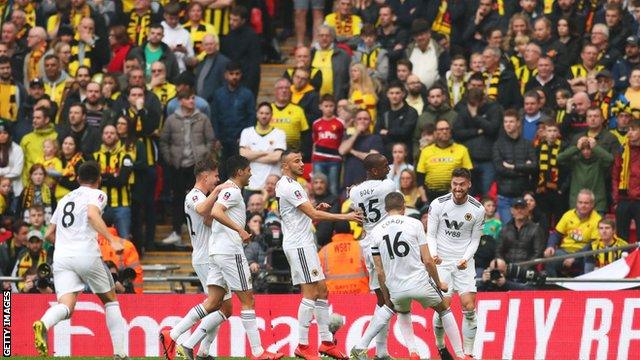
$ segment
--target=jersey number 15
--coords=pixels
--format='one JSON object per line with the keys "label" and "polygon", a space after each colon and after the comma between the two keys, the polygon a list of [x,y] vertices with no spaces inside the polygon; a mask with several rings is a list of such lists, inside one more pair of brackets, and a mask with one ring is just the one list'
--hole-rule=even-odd
{"label": "jersey number 15", "polygon": [[374,207],[374,205],[380,200],[376,199],[371,199],[368,203],[368,209],[366,208],[364,203],[359,203],[358,206],[362,211],[367,221],[371,223],[375,223],[380,220],[381,216],[380,210]]}

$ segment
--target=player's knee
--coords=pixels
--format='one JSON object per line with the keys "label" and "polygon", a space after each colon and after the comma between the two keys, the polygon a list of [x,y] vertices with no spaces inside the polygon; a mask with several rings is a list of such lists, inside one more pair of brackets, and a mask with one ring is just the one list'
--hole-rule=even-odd
{"label": "player's knee", "polygon": [[210,313],[217,310],[221,308],[222,304],[222,300],[220,299],[208,297],[203,303],[203,306],[207,312],[208,313]]}
{"label": "player's knee", "polygon": [[477,321],[476,320],[476,314],[475,310],[471,309],[473,310],[463,310],[463,315],[465,319],[465,320],[473,322]]}
{"label": "player's knee", "polygon": [[473,302],[469,302],[471,303],[464,303],[462,304],[462,308],[463,312],[470,312],[474,314],[475,314],[475,303]]}
{"label": "player's knee", "polygon": [[250,291],[244,293],[244,295],[239,297],[241,302],[242,310],[250,310],[254,309],[254,305],[255,303],[253,293]]}
{"label": "player's knee", "polygon": [[232,302],[229,298],[229,300],[224,301],[221,307],[220,311],[228,318],[232,315],[233,305],[232,307]]}
{"label": "player's knee", "polygon": [[317,291],[316,295],[317,299],[321,299],[325,300],[328,299],[328,294],[329,296],[328,289],[325,282],[323,281],[318,282]]}

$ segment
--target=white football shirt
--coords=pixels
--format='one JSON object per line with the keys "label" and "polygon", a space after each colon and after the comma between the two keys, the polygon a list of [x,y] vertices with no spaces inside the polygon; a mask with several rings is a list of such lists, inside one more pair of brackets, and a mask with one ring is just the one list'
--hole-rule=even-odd
{"label": "white football shirt", "polygon": [[309,200],[306,193],[300,184],[296,181],[284,175],[276,184],[276,197],[278,200],[280,215],[282,220],[283,242],[283,249],[286,250],[311,246],[315,246],[315,240],[314,238],[311,219],[297,207]]}
{"label": "white football shirt", "polygon": [[370,235],[372,255],[380,255],[385,275],[386,286],[392,294],[418,288],[428,283],[429,276],[421,259],[420,246],[427,245],[427,240],[422,223],[416,219],[401,215],[392,215],[377,224]]}
{"label": "white football shirt", "polygon": [[[482,233],[485,215],[484,206],[471,196],[467,196],[467,201],[458,206],[453,200],[451,192],[432,201],[430,206],[428,218],[428,233],[427,237],[430,245],[430,251],[432,256],[437,255],[445,261],[458,261],[464,258],[468,261],[472,258],[478,246],[476,244],[474,249],[472,242],[478,242]],[[436,248],[431,247],[432,244],[436,244]]]}
{"label": "white football shirt", "polygon": [[[266,151],[271,152],[277,150],[286,150],[286,135],[282,129],[274,128],[266,134],[262,135],[258,133],[254,127],[249,127],[242,130],[238,146],[247,148],[254,151]],[[260,190],[264,187],[267,177],[272,174],[281,175],[280,163],[278,162],[271,164],[262,163],[255,161],[251,161],[250,165],[252,173],[247,189],[256,190]]]}
{"label": "white football shirt", "polygon": [[207,195],[197,188],[193,188],[185,197],[184,206],[185,215],[189,234],[193,250],[192,255],[192,264],[208,264],[208,243],[211,233],[211,227],[206,225],[204,222],[204,218],[196,211],[196,207],[201,203],[206,200]]}
{"label": "white football shirt", "polygon": [[[236,231],[229,228],[216,221],[212,225],[212,232],[209,238],[209,255],[220,254],[244,254],[242,239]],[[231,183],[235,186],[224,190],[220,193],[216,202],[222,204],[227,209],[225,212],[232,221],[244,228],[246,224],[246,208],[242,194],[241,189],[228,179],[227,183]]]}
{"label": "white football shirt", "polygon": [[101,255],[97,239],[97,231],[88,223],[88,205],[94,205],[102,212],[107,202],[107,196],[103,191],[84,186],[82,186],[66,195],[58,202],[57,207],[51,218],[50,223],[56,225],[55,242],[54,261],[59,258],[97,256],[100,257]]}
{"label": "white football shirt", "polygon": [[361,246],[367,247],[370,241],[368,235],[378,223],[386,218],[387,214],[385,207],[385,197],[390,193],[396,191],[395,181],[388,179],[382,180],[367,180],[351,188],[349,194],[349,198],[352,202],[351,208],[356,209],[360,209],[363,213],[364,218],[363,227],[367,235],[361,242]]}

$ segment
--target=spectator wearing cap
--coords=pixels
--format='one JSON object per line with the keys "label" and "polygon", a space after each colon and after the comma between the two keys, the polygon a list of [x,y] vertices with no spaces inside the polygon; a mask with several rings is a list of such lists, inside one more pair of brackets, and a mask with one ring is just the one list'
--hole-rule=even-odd
{"label": "spectator wearing cap", "polygon": [[610,127],[613,122],[615,127],[610,130],[611,134],[615,136],[623,148],[628,140],[626,136],[633,117],[629,103],[623,96],[619,96],[611,106],[612,108],[612,115],[614,116],[614,120],[610,122]]}
{"label": "spectator wearing cap", "polygon": [[24,135],[32,130],[31,119],[33,111],[35,106],[40,100],[48,97],[44,90],[44,84],[41,78],[36,78],[28,84],[26,97],[21,104],[21,108],[23,115],[22,120],[15,124],[14,130],[12,129],[15,141],[19,141]]}
{"label": "spectator wearing cap", "polygon": [[335,34],[334,29],[326,25],[322,25],[317,29],[318,39],[317,46],[312,49],[311,56],[311,66],[318,68],[322,73],[322,84],[319,90],[321,96],[325,94],[332,94],[337,101],[348,97],[349,83],[349,72],[351,59],[346,52],[334,44]]}
{"label": "spectator wearing cap", "polygon": [[[175,83],[176,93],[188,89],[192,89],[195,93],[195,78],[193,74],[189,71],[185,71],[179,75]],[[196,95],[195,100],[196,108],[210,119],[212,118],[208,101],[202,97]],[[175,97],[169,100],[166,107],[166,115],[169,116],[175,112],[179,106],[179,100]]]}
{"label": "spectator wearing cap", "polygon": [[195,56],[194,47],[194,42],[192,39],[188,30],[180,24],[180,16],[181,8],[180,3],[174,1],[165,5],[163,15],[164,20],[161,24],[164,29],[164,36],[162,40],[174,54],[178,62],[179,71],[182,72],[186,70],[186,63]]}
{"label": "spectator wearing cap", "polygon": [[[195,107],[195,94],[189,89],[179,93],[178,98],[180,102],[180,106],[165,122],[160,138],[160,151],[164,159],[169,166],[169,174],[172,180],[170,184],[173,195],[173,207],[172,211],[173,227],[173,233],[162,243],[174,243],[180,241],[181,228],[184,221],[184,196],[193,186],[195,182],[194,171],[194,165],[198,159],[203,158],[213,150],[214,132],[210,120]],[[146,211],[154,211],[150,209]]]}
{"label": "spectator wearing cap", "polygon": [[13,79],[11,65],[11,59],[6,56],[0,56],[0,120],[4,120],[13,125],[20,121],[23,115],[22,104],[26,97],[26,93],[22,85]]}
{"label": "spectator wearing cap", "polygon": [[[630,223],[633,218],[636,224],[640,224],[640,120],[633,120],[628,128],[626,135],[627,140],[624,144],[623,151],[615,156],[612,172],[612,192],[615,208],[617,227],[617,234],[624,239],[630,239]],[[637,239],[640,239],[640,226],[636,226],[636,233]]]}
{"label": "spectator wearing cap", "polygon": [[30,32],[27,39],[27,44],[29,51],[24,59],[23,69],[24,79],[24,83],[28,83],[35,78],[44,76],[44,66],[43,62],[45,53],[47,49],[47,35],[45,29],[41,27],[36,27],[28,31]]}
{"label": "spectator wearing cap", "polygon": [[618,58],[612,68],[612,75],[615,82],[615,89],[618,91],[624,91],[625,88],[629,86],[629,79],[632,68],[640,64],[640,38],[634,35],[626,38],[624,46],[624,57]]}
{"label": "spectator wearing cap", "polygon": [[542,257],[546,243],[546,235],[541,227],[530,219],[530,216],[526,201],[522,198],[517,198],[511,205],[510,211],[512,218],[508,222],[504,222],[499,236],[500,242],[496,250],[496,257],[504,260],[508,263],[513,263],[531,260]]}
{"label": "spectator wearing cap", "polygon": [[211,120],[217,137],[222,143],[222,158],[225,159],[231,156],[239,153],[239,147],[238,140],[243,129],[247,127],[255,125],[256,120],[255,113],[256,109],[254,96],[249,89],[242,84],[242,78],[245,76],[239,63],[233,62],[229,62],[226,67],[224,75],[226,83],[219,87],[213,94],[212,100],[210,103],[212,116]]}
{"label": "spectator wearing cap", "polygon": [[251,26],[247,23],[248,19],[248,11],[244,6],[238,5],[231,9],[229,17],[229,32],[221,41],[221,52],[227,56],[230,60],[240,64],[243,76],[242,80],[242,84],[248,88],[253,93],[254,97],[258,95],[262,57],[262,48],[259,37]]}
{"label": "spectator wearing cap", "polygon": [[413,40],[406,48],[405,53],[406,58],[413,64],[413,74],[417,75],[422,83],[427,88],[431,87],[439,78],[441,73],[443,76],[450,64],[449,53],[434,40],[431,35],[431,29],[428,23],[423,19],[416,19],[413,23],[411,29]]}
{"label": "spectator wearing cap", "polygon": [[617,97],[614,88],[614,82],[612,74],[609,70],[605,69],[596,74],[597,88],[596,92],[592,96],[593,100],[592,103],[600,108],[604,117],[605,123],[605,127],[611,128],[615,128],[615,117],[612,112],[614,102]]}
{"label": "spectator wearing cap", "polygon": [[485,34],[489,28],[498,26],[500,22],[500,17],[497,11],[494,10],[493,5],[493,0],[479,0],[477,3],[477,8],[472,10],[470,9],[467,10],[467,16],[468,22],[462,36],[464,42],[472,52],[481,51],[486,44],[483,39],[483,34]]}
{"label": "spectator wearing cap", "polygon": [[[41,264],[48,263],[47,258],[47,251],[43,249],[43,244],[44,240],[41,232],[37,230],[31,230],[27,236],[27,251],[23,252],[17,259],[15,267],[13,269],[11,276],[23,278],[24,280],[12,286],[14,292],[28,293],[37,292],[39,290],[36,285],[37,273],[37,269]],[[49,293],[52,291],[49,287]]]}
{"label": "spectator wearing cap", "polygon": [[196,79],[195,84],[196,94],[210,103],[213,101],[213,93],[225,83],[224,75],[226,68],[230,61],[228,57],[219,52],[219,38],[214,34],[206,34],[202,40],[202,45],[205,56],[196,67],[195,72]]}
{"label": "spectator wearing cap", "polygon": [[[162,62],[165,65],[166,79],[172,81],[178,76],[179,72],[178,62],[174,54],[167,45],[162,41],[164,36],[164,29],[162,25],[158,24],[152,24],[149,28],[146,41],[139,46],[134,48],[130,51],[129,56],[134,56],[139,59],[145,72],[145,76],[149,77],[152,76],[151,68],[154,63],[158,61]],[[145,1],[149,0],[141,0]]]}

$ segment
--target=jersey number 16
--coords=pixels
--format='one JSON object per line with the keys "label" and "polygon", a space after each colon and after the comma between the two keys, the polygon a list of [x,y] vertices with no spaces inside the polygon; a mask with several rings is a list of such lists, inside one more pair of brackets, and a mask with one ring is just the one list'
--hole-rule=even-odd
{"label": "jersey number 16", "polygon": [[395,256],[400,257],[404,257],[408,255],[410,248],[408,243],[404,241],[400,240],[402,232],[396,233],[393,241],[391,241],[389,234],[382,236],[386,244],[390,259],[394,259]]}

